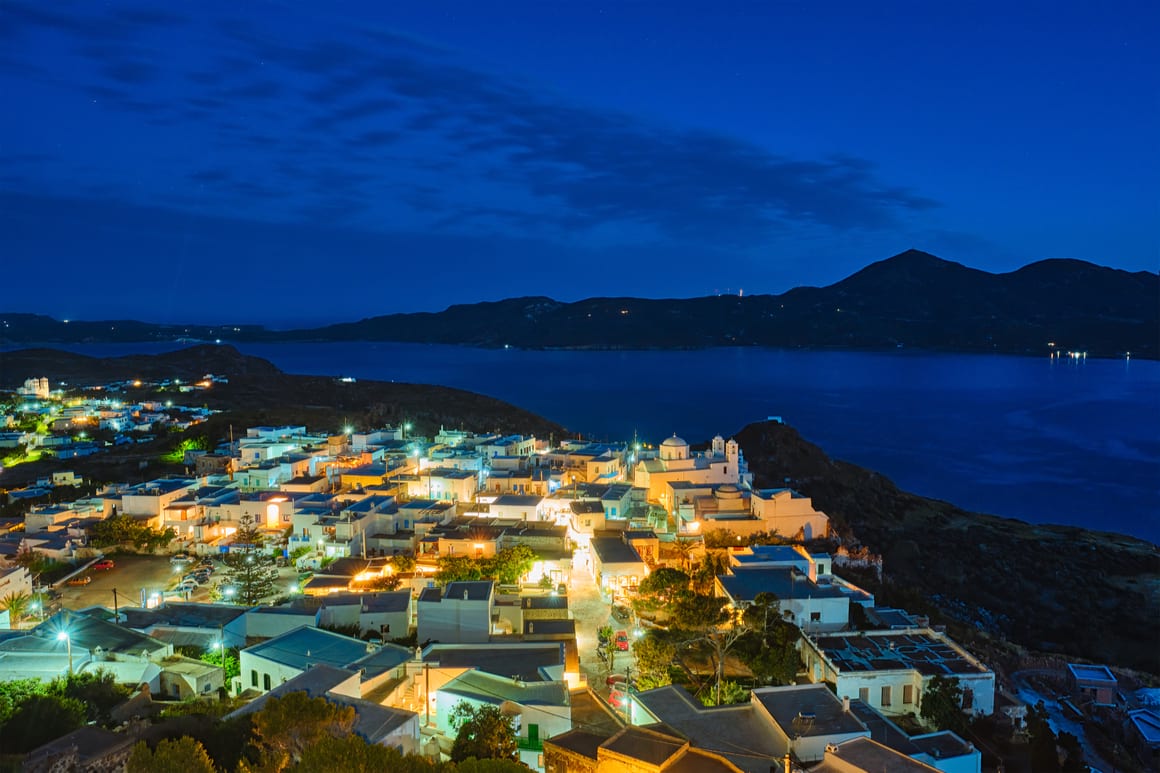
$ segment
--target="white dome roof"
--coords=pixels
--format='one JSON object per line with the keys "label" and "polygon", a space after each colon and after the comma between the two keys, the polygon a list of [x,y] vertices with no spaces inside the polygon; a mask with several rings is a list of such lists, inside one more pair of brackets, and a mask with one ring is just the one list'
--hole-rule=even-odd
{"label": "white dome roof", "polygon": [[667,447],[686,447],[689,445],[686,441],[674,434],[673,436],[664,440],[660,445]]}

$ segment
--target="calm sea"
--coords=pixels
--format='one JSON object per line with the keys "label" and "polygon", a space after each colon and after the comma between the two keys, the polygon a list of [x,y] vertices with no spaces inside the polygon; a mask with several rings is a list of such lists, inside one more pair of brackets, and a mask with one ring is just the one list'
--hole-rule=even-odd
{"label": "calm sea", "polygon": [[[777,415],[832,455],[884,473],[905,489],[952,502],[968,509],[1043,523],[1062,523],[1125,533],[1160,543],[1160,362],[1101,360],[1074,361],[1000,356],[784,351],[752,348],[630,352],[548,352],[402,344],[277,344],[238,346],[242,351],[269,359],[286,372],[448,385],[494,396],[533,411],[593,438],[660,440],[674,432],[694,443],[735,432],[750,422]],[[73,346],[74,351],[99,356],[172,350],[178,346]]]}

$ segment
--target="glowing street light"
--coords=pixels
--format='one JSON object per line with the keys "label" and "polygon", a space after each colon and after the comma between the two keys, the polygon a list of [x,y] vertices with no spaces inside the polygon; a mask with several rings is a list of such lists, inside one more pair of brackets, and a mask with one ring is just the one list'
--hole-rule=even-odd
{"label": "glowing street light", "polygon": [[65,641],[67,646],[68,660],[68,672],[70,676],[73,674],[73,658],[72,653],[71,638],[68,632],[62,630],[57,635],[57,639]]}

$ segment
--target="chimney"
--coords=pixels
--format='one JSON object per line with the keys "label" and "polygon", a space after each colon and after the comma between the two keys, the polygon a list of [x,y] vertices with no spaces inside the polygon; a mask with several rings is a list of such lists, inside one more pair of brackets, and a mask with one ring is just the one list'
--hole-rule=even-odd
{"label": "chimney", "polygon": [[850,696],[844,696],[842,700],[842,706],[844,714],[850,712]]}

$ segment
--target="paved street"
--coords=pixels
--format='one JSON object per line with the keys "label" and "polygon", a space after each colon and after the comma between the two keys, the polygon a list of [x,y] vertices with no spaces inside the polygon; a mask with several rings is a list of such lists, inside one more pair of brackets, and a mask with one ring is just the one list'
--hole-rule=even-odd
{"label": "paved street", "polygon": [[602,598],[596,584],[583,565],[579,563],[573,571],[569,595],[569,605],[576,622],[577,645],[579,650],[581,670],[594,690],[603,697],[607,697],[609,690],[606,684],[606,678],[612,672],[624,674],[627,668],[635,668],[635,662],[630,650],[624,653],[610,650],[612,661],[610,665],[601,660],[597,653],[597,631],[601,626],[610,625],[616,630],[626,629],[632,635],[631,627],[612,619],[610,602]]}

